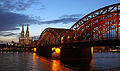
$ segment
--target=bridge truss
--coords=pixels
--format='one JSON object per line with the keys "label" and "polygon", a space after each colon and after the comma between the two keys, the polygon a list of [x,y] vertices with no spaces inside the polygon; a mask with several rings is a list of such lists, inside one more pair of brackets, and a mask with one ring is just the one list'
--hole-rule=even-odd
{"label": "bridge truss", "polygon": [[[70,33],[66,33],[64,36],[64,42],[66,42],[70,40],[72,41],[83,40],[97,40],[112,39],[118,39],[120,36],[120,31],[119,33],[120,27],[120,3],[112,5],[111,5],[97,10],[93,12],[92,12],[81,19],[74,24],[74,25],[69,29],[73,31],[73,32],[69,34]],[[67,39],[69,35],[70,39],[69,40]]]}
{"label": "bridge truss", "polygon": [[81,41],[87,40],[91,41],[98,40],[104,40],[109,39],[107,40],[114,39],[119,39],[120,37],[120,3],[119,3],[117,4],[116,4],[104,7],[105,8],[101,8],[85,16],[79,20],[69,29],[61,29],[51,28],[47,28],[41,33],[38,43],[37,41],[37,45],[43,46],[47,45],[51,45],[58,44],[66,42]]}
{"label": "bridge truss", "polygon": [[57,28],[58,29],[54,28],[46,28],[41,34],[39,39],[37,43],[37,45],[43,46],[50,45],[60,44],[61,42],[62,36],[65,34],[63,33],[70,32],[70,30],[69,29],[65,29]]}

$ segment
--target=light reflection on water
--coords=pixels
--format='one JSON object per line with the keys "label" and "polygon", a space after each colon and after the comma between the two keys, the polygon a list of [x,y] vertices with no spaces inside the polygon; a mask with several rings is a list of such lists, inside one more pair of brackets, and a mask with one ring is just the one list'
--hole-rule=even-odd
{"label": "light reflection on water", "polygon": [[53,71],[57,71],[60,70],[61,64],[60,66],[60,61],[58,60],[52,60],[52,69]]}
{"label": "light reflection on water", "polygon": [[81,71],[86,71],[90,70],[88,71],[99,70],[104,70],[114,68],[119,68],[120,66],[120,53],[94,53],[93,55],[93,59],[89,62],[90,61],[86,62],[87,61],[83,62],[81,60],[81,63],[77,65],[74,64],[74,61],[71,65],[63,63],[59,60],[53,59],[54,60],[46,58],[41,56],[39,56],[35,53],[18,52],[12,52],[6,53],[8,52],[4,52],[2,53],[1,51],[0,56],[0,71],[72,71],[76,70]]}

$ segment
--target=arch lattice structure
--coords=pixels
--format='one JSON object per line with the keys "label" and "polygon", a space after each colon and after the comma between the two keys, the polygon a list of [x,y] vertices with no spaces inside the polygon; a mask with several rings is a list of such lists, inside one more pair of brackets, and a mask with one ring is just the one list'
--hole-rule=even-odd
{"label": "arch lattice structure", "polygon": [[[98,40],[113,39],[118,39],[120,36],[120,31],[119,33],[120,27],[120,3],[116,4],[104,7],[105,8],[101,8],[85,16],[74,24],[70,29],[71,30],[74,32],[70,33],[65,33],[64,38],[64,42],[66,42],[70,40],[75,41],[80,40],[78,41],[85,40]],[[66,39],[68,38],[69,35],[70,37],[70,39]]]}
{"label": "arch lattice structure", "polygon": [[41,34],[37,43],[37,46],[42,46],[53,45],[61,43],[61,38],[66,32],[70,32],[70,30],[69,29],[65,29],[57,28],[58,29],[54,28],[46,28]]}

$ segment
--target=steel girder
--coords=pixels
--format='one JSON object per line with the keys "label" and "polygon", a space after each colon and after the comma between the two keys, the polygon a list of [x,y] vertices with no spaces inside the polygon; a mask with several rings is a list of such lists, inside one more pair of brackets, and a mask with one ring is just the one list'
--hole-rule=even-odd
{"label": "steel girder", "polygon": [[41,34],[37,43],[38,47],[39,45],[42,46],[50,45],[59,44],[61,42],[61,38],[64,34],[65,33],[68,31],[69,31],[69,29],[65,29],[57,28],[59,29],[53,28],[46,28]]}
{"label": "steel girder", "polygon": [[[74,24],[70,29],[71,30],[74,32],[70,33],[66,33],[64,36],[64,40],[65,38],[64,42],[66,42],[70,40],[72,41],[76,40],[74,41],[79,40],[99,40],[117,38],[119,37],[119,33],[120,19],[120,3],[116,4],[104,7],[105,8],[101,8],[93,12],[92,12],[81,19]],[[69,35],[70,37],[70,39],[66,39]]]}

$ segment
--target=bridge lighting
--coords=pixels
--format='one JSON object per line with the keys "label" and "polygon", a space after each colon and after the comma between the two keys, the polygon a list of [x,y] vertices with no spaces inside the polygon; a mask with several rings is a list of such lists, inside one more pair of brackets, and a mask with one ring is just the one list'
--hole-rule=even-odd
{"label": "bridge lighting", "polygon": [[12,46],[15,44],[11,43]]}
{"label": "bridge lighting", "polygon": [[56,53],[60,53],[60,48],[56,48],[55,51]]}
{"label": "bridge lighting", "polygon": [[63,43],[63,38],[65,37],[61,37],[61,43]]}
{"label": "bridge lighting", "polygon": [[76,37],[73,38],[76,40]]}
{"label": "bridge lighting", "polygon": [[71,36],[68,36],[68,40],[70,37]]}
{"label": "bridge lighting", "polygon": [[63,37],[61,37],[61,40],[63,40]]}
{"label": "bridge lighting", "polygon": [[91,56],[93,56],[93,47],[91,47]]}
{"label": "bridge lighting", "polygon": [[55,47],[53,47],[52,50],[53,52],[55,49]]}
{"label": "bridge lighting", "polygon": [[34,52],[36,52],[36,50],[38,49],[34,48]]}

